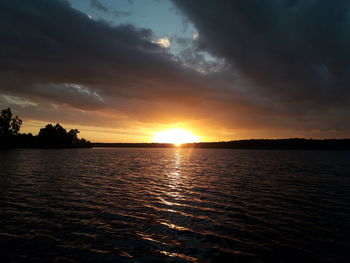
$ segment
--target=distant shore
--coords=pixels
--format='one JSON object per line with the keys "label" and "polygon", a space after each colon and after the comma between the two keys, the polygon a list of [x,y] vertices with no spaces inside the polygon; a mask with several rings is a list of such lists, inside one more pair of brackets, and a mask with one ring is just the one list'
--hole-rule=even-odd
{"label": "distant shore", "polygon": [[260,139],[238,140],[219,142],[210,142],[188,143],[177,146],[170,143],[92,143],[92,147],[101,148],[101,147],[116,148],[214,148],[237,149],[254,149],[289,150],[350,150],[350,139],[312,139],[293,138],[289,139]]}

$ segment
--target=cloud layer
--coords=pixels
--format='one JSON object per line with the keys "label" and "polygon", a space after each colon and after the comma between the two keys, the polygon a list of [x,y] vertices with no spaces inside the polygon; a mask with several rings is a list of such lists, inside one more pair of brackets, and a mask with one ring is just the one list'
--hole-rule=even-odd
{"label": "cloud layer", "polygon": [[191,20],[200,31],[200,48],[220,57],[225,58],[240,75],[254,84],[254,91],[266,97],[286,103],[305,103],[311,107],[330,108],[344,107],[348,104],[350,96],[349,86],[350,82],[350,53],[349,49],[350,41],[350,23],[349,2],[345,0],[338,1],[334,3],[327,1],[315,1],[311,0],[301,1],[286,0],[258,1],[253,0],[243,1],[236,0],[210,1],[193,1],[179,0],[174,2]]}
{"label": "cloud layer", "polygon": [[[340,0],[333,4],[326,1],[233,1],[195,1],[177,0],[172,2],[183,12],[185,18],[192,22],[199,31],[195,39],[173,39],[189,45],[176,57],[155,37],[150,29],[137,28],[129,24],[113,26],[104,21],[95,21],[86,14],[74,9],[65,0],[12,0],[0,2],[0,93],[4,94],[1,104],[11,103],[11,98],[20,98],[29,103],[31,110],[26,113],[31,119],[44,119],[33,109],[33,105],[59,105],[63,122],[70,119],[71,115],[84,117],[79,111],[90,111],[95,116],[93,126],[110,125],[126,125],[136,121],[145,124],[190,121],[212,130],[256,129],[255,137],[259,137],[259,130],[288,130],[287,136],[293,136],[293,131],[304,130],[306,135],[311,130],[338,131],[341,136],[349,135],[350,91],[350,50],[350,33],[349,2]],[[98,1],[91,1],[95,8],[109,10]]]}

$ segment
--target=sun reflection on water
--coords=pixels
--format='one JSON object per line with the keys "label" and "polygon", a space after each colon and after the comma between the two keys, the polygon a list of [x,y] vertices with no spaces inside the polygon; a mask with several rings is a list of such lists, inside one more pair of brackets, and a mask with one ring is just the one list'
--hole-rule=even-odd
{"label": "sun reflection on water", "polygon": [[174,200],[181,199],[182,195],[181,193],[183,189],[182,185],[183,185],[185,179],[182,174],[182,149],[174,149],[174,152],[173,159],[170,164],[168,170],[166,173],[168,186],[168,190],[166,194],[170,197],[176,199]]}

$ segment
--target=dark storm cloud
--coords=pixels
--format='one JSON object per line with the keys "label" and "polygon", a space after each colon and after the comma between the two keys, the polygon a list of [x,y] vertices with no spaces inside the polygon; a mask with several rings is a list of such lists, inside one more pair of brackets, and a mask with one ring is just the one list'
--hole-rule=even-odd
{"label": "dark storm cloud", "polygon": [[96,0],[90,0],[90,3],[91,7],[95,8],[95,9],[100,11],[103,12],[110,14],[117,17],[126,16],[130,15],[130,13],[128,12],[116,10],[112,10],[103,5],[100,1]]}
{"label": "dark storm cloud", "polygon": [[[85,108],[90,107],[95,108],[100,102],[98,97],[85,92],[85,97],[70,96],[78,90],[72,90],[72,84],[82,85],[88,89],[94,89],[99,96],[112,96],[150,98],[156,99],[160,97],[171,100],[181,98],[185,99],[192,91],[184,92],[189,85],[199,88],[198,77],[195,72],[189,71],[173,61],[171,55],[167,54],[158,44],[153,43],[153,36],[151,31],[146,29],[137,29],[131,25],[122,25],[113,27],[100,21],[94,21],[84,14],[74,9],[65,1],[54,0],[50,1],[42,0],[14,0],[0,2],[0,11],[1,23],[0,28],[1,38],[0,68],[1,88],[13,92],[40,95],[61,101],[70,98],[67,103],[81,107],[86,100]],[[97,99],[97,103],[91,103],[91,99]],[[40,89],[36,88],[39,83]]]}
{"label": "dark storm cloud", "polygon": [[344,107],[349,103],[350,91],[350,12],[349,8],[350,2],[346,0],[332,1],[321,1],[307,0],[303,1],[281,0],[262,1],[258,0],[223,0],[219,1],[203,0],[198,1],[176,0],[172,1],[190,18],[199,31],[199,44],[202,49],[225,59],[245,79],[251,81],[255,91],[277,103],[287,103],[290,110],[294,110],[303,105],[305,110],[309,107],[329,108]]}
{"label": "dark storm cloud", "polygon": [[101,11],[106,12],[108,13],[109,11],[109,9],[102,4],[102,3],[97,0],[90,0],[90,5],[94,8]]}

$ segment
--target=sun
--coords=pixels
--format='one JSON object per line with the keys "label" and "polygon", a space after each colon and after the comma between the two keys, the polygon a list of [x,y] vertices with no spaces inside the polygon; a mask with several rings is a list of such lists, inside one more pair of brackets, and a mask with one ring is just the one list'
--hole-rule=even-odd
{"label": "sun", "polygon": [[181,144],[188,143],[199,142],[199,137],[184,129],[176,128],[175,129],[171,129],[163,131],[158,132],[154,135],[153,140],[154,142],[159,143],[171,143],[177,145],[175,146],[180,146]]}

